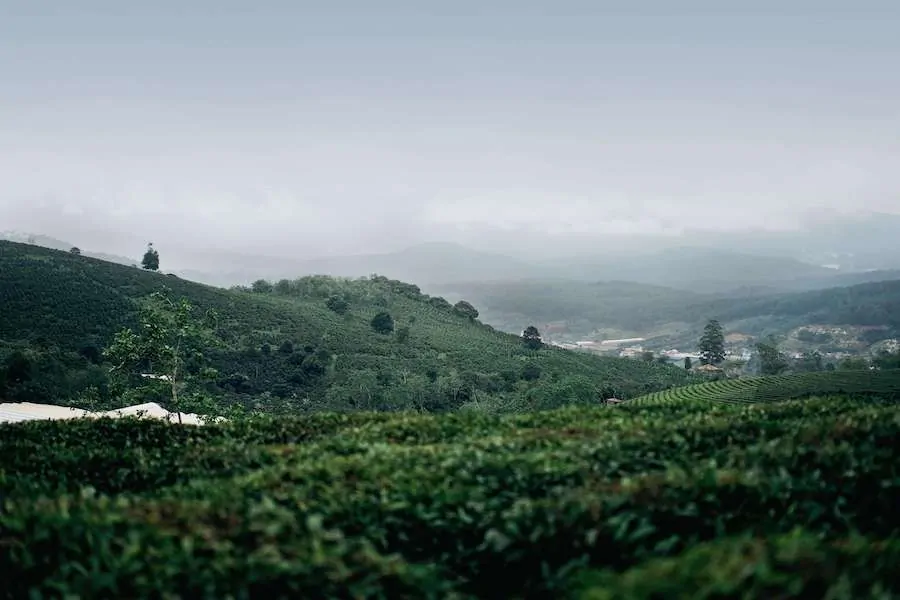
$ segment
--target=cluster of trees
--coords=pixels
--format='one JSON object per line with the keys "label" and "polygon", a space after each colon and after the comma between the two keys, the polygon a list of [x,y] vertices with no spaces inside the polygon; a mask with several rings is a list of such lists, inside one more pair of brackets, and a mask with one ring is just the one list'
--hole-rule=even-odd
{"label": "cluster of trees", "polygon": [[[862,357],[848,357],[836,362],[826,362],[824,356],[818,351],[805,352],[798,358],[791,357],[780,349],[777,339],[771,335],[757,341],[755,345],[756,355],[756,372],[761,375],[777,375],[789,372],[811,372],[840,369],[845,370],[865,369],[870,367],[887,369],[892,368],[900,368],[900,353],[882,351],[870,361]],[[724,330],[718,320],[709,320],[698,345],[702,364],[721,365],[726,359]],[[832,337],[827,334],[817,334],[802,329],[797,339],[826,342]],[[685,362],[685,368],[689,370],[692,366],[689,357]]]}

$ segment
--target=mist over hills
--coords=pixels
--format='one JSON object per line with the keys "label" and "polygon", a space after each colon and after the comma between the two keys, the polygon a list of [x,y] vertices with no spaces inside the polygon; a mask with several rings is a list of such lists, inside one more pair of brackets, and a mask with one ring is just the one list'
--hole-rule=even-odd
{"label": "mist over hills", "polygon": [[82,255],[118,264],[128,265],[139,264],[141,260],[104,252],[99,252],[83,248],[75,244],[46,235],[28,233],[13,231],[4,231],[0,233],[0,240],[30,244],[53,249],[65,251],[69,251],[74,247],[78,247],[81,251]]}
{"label": "mist over hills", "polygon": [[[375,273],[425,286],[494,281],[565,280],[586,282],[627,281],[702,293],[736,293],[754,295],[807,290],[893,279],[900,273],[900,215],[876,214],[823,220],[800,230],[776,232],[686,232],[680,236],[579,236],[563,237],[537,232],[522,233],[516,242],[496,232],[498,239],[491,239],[490,231],[470,244],[451,241],[424,242],[389,252],[316,257],[260,254],[233,250],[224,241],[220,247],[197,250],[159,245],[163,270],[191,280],[224,287],[248,284],[257,279],[279,280],[314,274],[360,277]],[[38,233],[5,232],[0,238],[65,250],[78,245],[84,255],[122,264],[139,264],[139,259],[103,252],[102,241],[64,240]],[[136,243],[135,256],[143,252],[143,243]],[[593,238],[593,245],[584,242]]]}

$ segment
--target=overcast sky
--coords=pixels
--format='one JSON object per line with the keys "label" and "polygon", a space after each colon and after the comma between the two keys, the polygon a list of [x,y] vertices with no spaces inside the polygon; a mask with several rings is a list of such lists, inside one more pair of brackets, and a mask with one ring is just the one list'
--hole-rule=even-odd
{"label": "overcast sky", "polygon": [[322,254],[390,249],[424,239],[474,239],[490,235],[492,228],[585,232],[674,231],[699,224],[722,229],[795,226],[816,211],[900,211],[900,1],[658,1],[652,2],[458,0],[304,1],[157,0],[146,2],[75,0],[0,0],[0,229],[35,230],[95,249],[122,252],[146,241],[201,247],[229,246],[268,253]]}

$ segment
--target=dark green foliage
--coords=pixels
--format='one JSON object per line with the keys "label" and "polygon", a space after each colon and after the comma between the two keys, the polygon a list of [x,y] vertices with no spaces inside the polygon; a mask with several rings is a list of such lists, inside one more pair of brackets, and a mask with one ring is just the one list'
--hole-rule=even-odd
{"label": "dark green foliage", "polygon": [[875,356],[872,362],[875,367],[879,369],[900,369],[900,351],[894,351],[894,352],[883,350]]}
{"label": "dark green foliage", "polygon": [[95,344],[91,343],[86,343],[79,348],[78,353],[91,363],[96,364],[100,364],[102,360],[102,349]]}
{"label": "dark green foliage", "polygon": [[789,363],[786,356],[778,349],[777,342],[773,339],[757,342],[756,348],[759,359],[759,370],[761,375],[776,375],[780,374],[788,369]]}
{"label": "dark green foliage", "polygon": [[671,389],[636,398],[629,403],[642,406],[664,406],[681,403],[758,403],[798,399],[817,395],[844,394],[890,398],[900,398],[900,370],[871,371],[867,370],[827,370],[822,372],[805,372],[786,375],[751,377],[736,379],[726,379]]}
{"label": "dark green foliage", "polygon": [[727,598],[772,598],[776,597],[817,598],[888,598],[887,590],[898,591],[900,580],[896,570],[900,562],[900,540],[890,539],[883,541],[857,537],[842,538],[827,542],[812,533],[799,528],[789,534],[767,538],[744,535],[702,544],[676,557],[654,559],[620,574],[612,570],[585,573],[580,577],[574,597],[580,600],[593,600],[677,598],[687,600],[709,600]]}
{"label": "dark green foliage", "polygon": [[9,386],[18,385],[22,384],[30,380],[32,373],[32,363],[22,351],[15,351],[7,357],[4,371],[6,382]]}
{"label": "dark green foliage", "polygon": [[800,359],[794,360],[791,365],[792,370],[800,372],[816,372],[825,370],[824,360],[822,354],[816,350],[812,352],[804,352]]}
{"label": "dark green foliage", "polygon": [[541,370],[539,366],[533,363],[529,363],[524,366],[522,370],[522,379],[526,381],[534,381],[540,378],[541,374]]}
{"label": "dark green foliage", "polygon": [[142,261],[142,268],[151,271],[158,271],[160,266],[159,255],[157,251],[153,247],[152,243],[148,243],[148,247],[143,256]]}
{"label": "dark green foliage", "polygon": [[684,366],[685,370],[691,370],[693,366],[692,360],[691,357],[685,357],[684,362]]}
{"label": "dark green foliage", "polygon": [[391,315],[386,312],[381,312],[372,317],[371,324],[372,329],[378,333],[383,334],[391,333],[394,329],[394,321]]}
{"label": "dark green foliage", "polygon": [[461,300],[454,305],[454,312],[459,315],[469,319],[474,320],[478,318],[479,314],[478,310],[473,305],[466,301]]}
{"label": "dark green foliage", "polygon": [[337,295],[333,295],[328,298],[326,305],[329,310],[341,315],[346,314],[350,307],[349,303],[344,299]]}
{"label": "dark green foliage", "polygon": [[542,348],[543,344],[540,333],[536,327],[532,325],[527,327],[522,334],[522,341],[525,347],[531,350],[538,350]]}
{"label": "dark green foliage", "polygon": [[725,358],[724,334],[723,329],[719,321],[713,319],[707,322],[702,336],[699,342],[700,360],[703,365],[717,365],[723,362]]}
{"label": "dark green foliage", "polygon": [[[259,419],[197,428],[134,420],[39,422],[0,427],[0,498],[0,566],[7,596],[154,597],[268,597],[501,598],[550,597],[615,598],[892,597],[900,593],[897,538],[900,528],[896,402],[886,399],[833,397],[751,406],[690,403],[649,406],[583,407],[499,417],[469,412],[438,416],[407,414],[316,415],[297,419]],[[577,395],[577,381],[564,386]]]}
{"label": "dark green foliage", "polygon": [[269,293],[273,292],[274,288],[273,288],[272,284],[265,280],[261,279],[254,281],[251,285],[251,291],[254,293],[261,293],[259,294]]}

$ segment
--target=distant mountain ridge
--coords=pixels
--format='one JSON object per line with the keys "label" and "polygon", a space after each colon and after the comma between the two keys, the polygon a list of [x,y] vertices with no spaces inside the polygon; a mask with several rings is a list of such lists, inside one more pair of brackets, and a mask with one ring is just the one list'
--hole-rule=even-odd
{"label": "distant mountain ridge", "polygon": [[139,264],[140,260],[103,252],[95,252],[72,243],[48,236],[39,234],[35,234],[13,231],[0,232],[0,240],[29,244],[52,249],[59,250],[68,251],[77,246],[83,255],[118,264],[129,265]]}
{"label": "distant mountain ridge", "polygon": [[775,286],[800,279],[825,278],[836,275],[836,271],[790,258],[763,256],[703,247],[684,246],[645,254],[599,260],[572,259],[557,262],[557,271],[571,279],[585,281],[628,281],[697,292],[721,292],[736,288],[750,286]]}
{"label": "distant mountain ridge", "polygon": [[[502,282],[536,280],[577,281],[581,282],[624,281],[700,293],[762,295],[788,291],[801,291],[891,279],[898,273],[892,270],[857,271],[831,268],[772,253],[756,254],[707,246],[685,246],[621,255],[574,256],[563,259],[525,260],[500,253],[477,250],[452,242],[428,242],[392,252],[315,258],[272,257],[230,251],[226,248],[179,256],[179,249],[160,248],[162,270],[187,279],[221,287],[250,284],[256,279],[279,280],[318,274],[355,278],[378,274],[427,287],[478,282]],[[5,232],[0,238],[64,250],[71,248],[74,244],[47,236]],[[94,251],[81,246],[83,255],[126,265],[139,264],[139,260]],[[169,267],[170,261],[191,266],[180,268]]]}
{"label": "distant mountain ridge", "polygon": [[478,307],[485,322],[507,331],[517,331],[528,322],[552,327],[566,337],[646,337],[695,344],[708,318],[718,318],[727,328],[754,336],[785,333],[797,327],[816,325],[863,327],[883,329],[885,338],[900,332],[900,276],[893,280],[883,280],[804,291],[782,291],[766,294],[704,294],[643,284],[611,281],[599,283],[567,281],[490,282],[441,285],[434,290],[452,301],[464,298]]}

